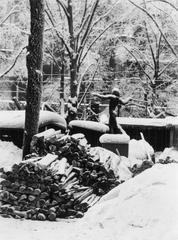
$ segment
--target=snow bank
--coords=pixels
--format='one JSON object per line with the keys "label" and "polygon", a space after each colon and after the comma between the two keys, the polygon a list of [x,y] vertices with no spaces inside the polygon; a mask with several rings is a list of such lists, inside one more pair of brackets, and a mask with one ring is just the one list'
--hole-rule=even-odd
{"label": "snow bank", "polygon": [[[0,217],[1,239],[6,240],[11,239],[26,240],[47,240],[50,236],[54,240],[61,238],[65,240],[73,239],[74,240],[130,240],[178,240],[178,234],[178,163],[172,163],[170,164],[156,164],[151,168],[146,170],[140,174],[115,188],[102,198],[98,204],[97,204],[88,211],[83,219],[77,220],[74,222],[68,222],[62,221],[54,223],[49,222],[29,221],[21,221],[13,219],[5,219]],[[10,142],[4,142],[0,141],[0,167],[8,167],[16,162],[20,162],[22,151]]]}
{"label": "snow bank", "polygon": [[164,150],[159,156],[157,160],[157,162],[162,161],[163,161],[163,162],[167,160],[168,157],[170,162],[171,161],[178,162],[178,148],[174,147],[169,147],[171,148],[165,148]]}
{"label": "snow bank", "polygon": [[6,169],[8,169],[15,163],[19,163],[22,159],[22,150],[16,146],[11,142],[3,141],[0,140],[0,168],[3,167]]}
{"label": "snow bank", "polygon": [[165,240],[178,240],[178,209],[177,205],[178,199],[178,163],[163,165],[157,164],[153,167],[145,171],[136,177],[131,179],[114,189],[102,198],[100,202],[90,209],[84,219],[92,225],[99,226],[104,229],[110,231],[115,234],[115,239],[124,240],[156,240],[160,239]]}

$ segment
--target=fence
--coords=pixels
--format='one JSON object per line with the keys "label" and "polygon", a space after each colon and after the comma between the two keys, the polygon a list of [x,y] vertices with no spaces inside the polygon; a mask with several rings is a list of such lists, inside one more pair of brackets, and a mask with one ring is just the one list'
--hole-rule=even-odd
{"label": "fence", "polygon": [[[69,76],[65,75],[65,84],[64,93],[60,88],[60,77],[56,74],[46,74],[44,78],[42,91],[43,101],[54,102],[59,103],[61,94],[64,94],[64,99],[67,100],[69,95]],[[14,97],[20,100],[25,100],[26,90],[27,79],[20,79],[16,77],[4,78],[0,79],[0,100],[10,100]],[[130,72],[126,74],[125,73],[125,77],[120,79],[116,79],[112,82],[112,85],[120,85],[121,96],[122,95],[127,97],[128,93],[133,92],[137,99],[141,101],[141,95],[143,96],[141,87],[136,88],[136,84],[141,83],[140,78],[137,76],[131,78],[127,76],[129,76]],[[102,86],[106,85],[111,84],[110,79],[102,80],[103,76],[101,74],[96,76],[93,80],[93,86],[95,91],[99,91],[103,93],[107,93],[107,89]],[[175,94],[174,104],[168,106],[167,109],[172,112],[178,112],[177,108],[178,104],[178,91],[176,96]],[[91,79],[84,79],[83,83],[84,87],[81,89],[80,96],[84,94],[87,87]],[[84,98],[84,102],[86,106],[91,99],[90,91],[93,89],[89,88],[86,94],[86,98]],[[170,98],[172,93],[170,92]]]}

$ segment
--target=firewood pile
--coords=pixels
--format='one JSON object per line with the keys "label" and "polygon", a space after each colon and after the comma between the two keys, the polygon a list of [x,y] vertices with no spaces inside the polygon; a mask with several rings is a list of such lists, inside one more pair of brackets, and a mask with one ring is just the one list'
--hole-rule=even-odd
{"label": "firewood pile", "polygon": [[50,129],[35,136],[32,141],[32,148],[34,153],[28,156],[19,164],[14,164],[10,171],[1,170],[0,210],[0,214],[5,217],[23,218],[35,220],[47,220],[54,221],[60,218],[81,218],[87,210],[97,202],[98,202],[101,197],[117,185],[119,184],[119,180],[115,176],[113,170],[106,168],[99,158],[90,154],[90,147],[82,134],[76,134],[71,136],[67,135],[62,135],[58,132]]}

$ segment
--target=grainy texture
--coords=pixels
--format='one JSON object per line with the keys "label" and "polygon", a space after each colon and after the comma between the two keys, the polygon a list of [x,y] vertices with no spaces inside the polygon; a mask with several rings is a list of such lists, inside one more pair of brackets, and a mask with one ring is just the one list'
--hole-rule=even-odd
{"label": "grainy texture", "polygon": [[1,178],[4,179],[1,183],[2,192],[0,194],[0,199],[1,203],[0,212],[2,216],[7,217],[23,218],[43,221],[45,220],[54,221],[59,218],[81,218],[88,209],[88,208],[92,206],[105,194],[120,183],[118,178],[114,174],[113,169],[105,167],[104,163],[101,162],[99,157],[92,156],[90,153],[90,148],[85,138],[81,138],[81,135],[75,135],[71,136],[65,135],[60,135],[56,130],[56,134],[52,131],[47,131],[42,134],[38,134],[34,136],[33,149],[35,151],[32,155],[27,155],[25,160],[19,164],[14,164],[11,171],[2,170]]}
{"label": "grainy texture", "polygon": [[27,103],[26,108],[25,127],[24,136],[24,140],[23,157],[30,152],[30,143],[33,135],[35,135],[38,131],[38,127],[40,107],[41,100],[42,74],[42,70],[43,48],[43,43],[44,21],[44,0],[30,0],[31,24],[31,33],[29,37],[28,49],[27,60],[28,78],[27,91],[26,99]]}

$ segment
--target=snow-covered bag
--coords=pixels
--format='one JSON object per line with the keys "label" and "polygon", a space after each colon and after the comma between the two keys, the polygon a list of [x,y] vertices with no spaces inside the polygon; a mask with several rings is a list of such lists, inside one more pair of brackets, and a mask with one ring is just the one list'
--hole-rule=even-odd
{"label": "snow-covered bag", "polygon": [[148,153],[151,158],[154,154],[154,150],[152,146],[147,142],[144,140],[143,139],[139,140],[132,139],[129,143],[129,156],[128,156],[130,163],[130,164],[132,168],[135,164],[138,167],[140,167],[144,161],[148,159]]}
{"label": "snow-covered bag", "polygon": [[157,160],[156,158],[156,162],[164,162],[168,159],[166,158],[169,158],[170,163],[171,161],[178,162],[178,148],[172,147],[168,148],[165,148],[163,152],[162,152],[158,158]]}
{"label": "snow-covered bag", "polygon": [[103,163],[107,171],[112,170],[114,173],[115,177],[119,177],[119,180],[125,181],[131,178],[132,176],[132,174],[130,170],[129,171],[130,164],[128,158],[127,158],[123,156],[119,156],[111,151],[101,147],[92,147],[90,151],[90,153],[94,158],[99,159],[99,161]]}

